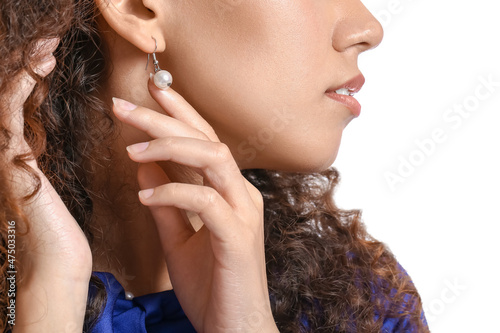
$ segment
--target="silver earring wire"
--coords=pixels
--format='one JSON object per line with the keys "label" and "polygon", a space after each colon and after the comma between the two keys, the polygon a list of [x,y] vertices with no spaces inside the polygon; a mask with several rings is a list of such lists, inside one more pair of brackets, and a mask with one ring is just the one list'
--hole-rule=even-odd
{"label": "silver earring wire", "polygon": [[[152,36],[151,37],[155,42],[155,48],[152,54],[153,58],[154,72],[156,73],[162,69],[159,66],[159,64],[156,58],[157,43],[156,39]],[[146,67],[146,71],[149,65],[150,54],[148,54],[148,57]]]}
{"label": "silver earring wire", "polygon": [[[172,75],[167,71],[161,69],[158,63],[158,61],[155,54],[157,50],[157,43],[156,39],[152,36],[151,37],[155,42],[155,48],[152,54],[153,58],[154,72],[155,73],[153,79],[154,84],[160,89],[164,90],[171,86],[171,85],[173,81]],[[149,63],[150,58],[150,54],[148,54],[148,57],[146,66],[146,70],[147,70]]]}

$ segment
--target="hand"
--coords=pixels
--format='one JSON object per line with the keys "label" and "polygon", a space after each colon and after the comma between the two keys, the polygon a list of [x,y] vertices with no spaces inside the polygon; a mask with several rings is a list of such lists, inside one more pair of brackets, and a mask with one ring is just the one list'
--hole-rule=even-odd
{"label": "hand", "polygon": [[[263,220],[263,201],[260,192],[243,177],[228,147],[220,142],[210,125],[172,88],[162,92],[149,80],[150,93],[168,115],[163,114],[116,99],[114,109],[116,116],[122,121],[147,133],[154,140],[144,143],[138,143],[127,148],[131,159],[141,163],[138,173],[139,183],[142,189],[139,195],[141,202],[150,208],[156,222],[172,284],[183,309],[198,332],[264,332],[277,331],[271,312],[265,266]],[[155,161],[170,161],[195,169],[203,178],[203,185],[172,183]],[[203,227],[196,232],[180,210],[187,210],[198,214],[203,223]]]}
{"label": "hand", "polygon": [[[18,155],[32,156],[26,162],[41,181],[40,189],[29,201],[22,200],[26,195],[33,192],[34,184],[29,173],[18,167],[8,168],[11,187],[14,196],[18,199],[27,221],[27,225],[14,220],[16,235],[15,253],[19,274],[16,302],[16,324],[13,332],[67,331],[68,327],[74,327],[81,332],[85,310],[89,280],[92,268],[92,258],[90,248],[86,238],[81,229],[45,176],[40,170],[24,137],[24,126],[23,105],[37,83],[26,71],[22,71],[13,81],[2,100],[3,121],[11,135],[8,149],[5,154],[6,160],[10,162]],[[33,65],[34,72],[43,77],[49,74],[55,66],[55,59],[52,54],[59,42],[58,38],[40,41],[36,58],[43,61]]]}
{"label": "hand", "polygon": [[[26,161],[40,179],[41,187],[38,193],[23,205],[23,211],[27,216],[29,223],[29,233],[22,237],[28,261],[37,269],[44,270],[51,270],[53,274],[59,274],[66,277],[81,276],[83,267],[90,275],[92,262],[90,248],[86,239],[81,229],[43,173],[39,169],[34,157]],[[11,135],[7,159],[11,161],[15,156],[23,154],[32,155],[31,150],[24,137],[24,126],[23,105],[36,85],[36,81],[27,72],[23,70],[8,91],[12,91],[5,115],[9,118],[5,120]],[[37,58],[42,59],[41,63],[35,64],[33,68],[34,72],[43,77],[49,74],[57,62],[52,54],[59,43],[59,39],[40,40],[38,50],[40,54]],[[15,195],[20,199],[33,191],[33,183],[29,174],[25,171],[13,167],[11,172],[12,188]],[[17,227],[22,229],[23,225]]]}
{"label": "hand", "polygon": [[[30,229],[26,234],[27,226],[20,221],[15,221],[16,241],[15,245],[17,269],[21,278],[18,281],[16,299],[16,320],[13,332],[82,332],[90,275],[92,271],[92,254],[86,238],[81,229],[43,173],[39,169],[30,149],[24,138],[24,126],[23,105],[37,83],[27,72],[23,71],[14,80],[2,99],[3,122],[12,136],[5,156],[8,164],[18,155],[32,156],[26,162],[38,177],[41,185],[38,192],[29,200],[24,201],[23,197],[33,192],[33,182],[30,174],[18,167],[8,168],[13,195],[18,198]],[[59,43],[59,39],[41,40],[36,58],[43,61],[34,65],[33,71],[43,77],[49,74],[57,63],[52,53]]]}

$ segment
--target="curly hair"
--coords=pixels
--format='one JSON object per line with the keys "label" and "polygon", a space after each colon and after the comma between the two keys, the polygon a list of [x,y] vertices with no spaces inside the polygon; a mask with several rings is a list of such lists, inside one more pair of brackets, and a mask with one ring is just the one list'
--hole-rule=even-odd
{"label": "curly hair", "polygon": [[[26,220],[21,208],[22,202],[28,200],[36,194],[40,187],[40,181],[34,172],[25,162],[30,158],[37,158],[40,167],[64,200],[86,234],[87,238],[92,239],[92,232],[86,230],[86,226],[92,212],[91,201],[84,184],[87,177],[78,163],[83,159],[90,158],[89,154],[75,143],[75,138],[81,138],[93,133],[91,126],[83,111],[84,107],[92,107],[96,110],[103,110],[102,104],[87,96],[79,100],[76,96],[91,92],[97,87],[97,80],[91,78],[93,72],[84,67],[78,67],[75,63],[71,63],[70,77],[63,77],[62,62],[57,72],[43,79],[33,72],[31,65],[40,60],[35,58],[39,40],[65,36],[64,46],[59,47],[55,55],[58,59],[66,59],[78,46],[72,31],[84,31],[81,33],[93,33],[86,29],[89,24],[85,19],[93,18],[94,6],[89,2],[76,5],[73,0],[49,0],[43,1],[17,0],[15,1],[1,1],[0,6],[0,53],[2,57],[0,64],[0,276],[0,329],[5,332],[13,327],[8,323],[7,308],[9,300],[7,281],[9,258],[9,221],[14,221],[18,224]],[[25,138],[31,149],[31,154],[17,155],[10,159],[6,157],[12,134],[8,129],[9,103],[7,99],[11,94],[11,79],[19,75],[25,70],[38,83],[24,105]],[[34,187],[24,198],[17,198],[13,193],[10,181],[9,168],[17,168],[31,175]],[[90,327],[96,319],[106,299],[105,287],[98,278],[93,276],[91,280],[100,290],[89,303],[86,314],[86,326]],[[54,103],[64,103],[64,99],[51,97],[55,94],[59,97],[67,91],[59,90],[67,78],[74,81],[71,106],[78,105],[74,113],[65,112],[65,107]],[[92,54],[78,53],[82,56],[93,61],[84,60],[85,64],[95,65],[98,60]],[[97,140],[89,140],[88,148],[97,143]],[[93,70],[99,73],[102,69],[98,66]],[[79,119],[74,116],[79,114],[84,116]],[[76,133],[72,138],[68,133]],[[87,13],[81,16],[74,15]],[[85,89],[79,90],[83,85]],[[29,220],[27,225],[29,233]]]}
{"label": "curly hair", "polygon": [[[7,157],[12,134],[9,130],[9,103],[7,99],[15,88],[11,86],[12,80],[25,71],[37,81],[37,86],[24,105],[25,129],[26,140],[31,147],[33,156],[38,156],[43,152],[45,141],[45,134],[43,124],[37,116],[40,107],[47,95],[48,87],[46,80],[42,79],[33,72],[30,65],[37,61],[37,43],[42,39],[56,37],[63,34],[68,30],[72,14],[68,7],[72,1],[52,1],[34,2],[27,0],[20,1],[0,1],[0,53],[2,57],[0,64],[0,276],[0,288],[2,292],[0,296],[0,328],[4,330],[12,327],[8,322],[7,309],[9,299],[6,290],[11,289],[11,284],[7,285],[7,274],[9,262],[14,263],[15,249],[10,247],[9,236],[9,222],[18,223],[24,222],[25,218],[21,208],[22,200],[27,200],[34,195],[40,186],[33,171],[26,163],[27,158],[33,157],[26,154]],[[11,168],[18,168],[24,172],[31,174],[34,184],[33,191],[22,198],[17,198],[14,194],[10,182],[10,172]]]}
{"label": "curly hair", "polygon": [[[411,280],[386,245],[376,240],[367,233],[359,210],[340,210],[333,202],[333,192],[339,181],[338,172],[332,168],[323,172],[310,174],[281,172],[268,170],[243,170],[243,175],[262,192],[265,204],[265,239],[268,281],[273,314],[280,332],[380,332],[384,318],[403,318],[420,332],[428,332],[423,313],[421,300]],[[93,207],[97,200],[107,200],[97,187],[96,175],[105,175],[111,163],[112,151],[108,148],[116,133],[109,109],[94,95],[111,69],[106,49],[99,32],[96,19],[97,13],[93,0],[53,0],[33,3],[28,0],[4,0],[1,4],[0,40],[2,52],[8,60],[0,65],[0,92],[4,92],[10,76],[28,67],[30,53],[36,40],[48,36],[61,36],[61,43],[56,54],[58,65],[46,83],[42,79],[25,106],[27,136],[40,166],[79,224],[92,246],[94,238],[101,230],[92,229]],[[18,204],[13,198],[4,171],[10,162],[2,162],[0,166],[1,236],[0,253],[2,272],[1,288],[5,291],[7,219],[22,217]],[[91,280],[99,292],[89,295],[84,331],[90,332],[106,302],[105,286],[94,275]],[[4,153],[9,143],[9,133],[0,121],[0,154]],[[3,292],[0,301],[2,316],[0,323],[2,328],[6,326],[4,320],[7,297]]]}

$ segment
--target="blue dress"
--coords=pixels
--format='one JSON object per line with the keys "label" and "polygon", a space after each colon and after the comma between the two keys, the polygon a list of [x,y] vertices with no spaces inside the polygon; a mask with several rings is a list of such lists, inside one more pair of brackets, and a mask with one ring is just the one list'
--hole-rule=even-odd
{"label": "blue dress", "polygon": [[[187,333],[196,332],[183,311],[177,299],[173,290],[170,290],[136,297],[131,300],[125,299],[125,292],[122,286],[111,273],[103,272],[93,272],[104,282],[107,293],[107,302],[104,310],[97,324],[91,333]],[[415,328],[411,327],[407,318],[385,318],[381,332],[387,333],[398,332],[418,332]],[[424,316],[422,312],[421,320],[427,325]],[[304,326],[307,327],[307,321],[305,317]],[[399,266],[402,272],[406,273],[403,268]],[[92,284],[90,287],[92,292]]]}

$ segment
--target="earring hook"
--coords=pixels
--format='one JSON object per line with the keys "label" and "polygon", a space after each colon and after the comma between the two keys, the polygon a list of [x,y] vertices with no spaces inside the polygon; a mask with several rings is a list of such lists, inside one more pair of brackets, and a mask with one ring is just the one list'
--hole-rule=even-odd
{"label": "earring hook", "polygon": [[[151,37],[155,42],[155,48],[152,54],[153,58],[154,72],[156,73],[162,69],[159,66],[158,62],[156,58],[157,43],[156,39],[152,36]],[[150,54],[148,54],[148,57],[146,67],[146,71],[147,69],[149,64]]]}

